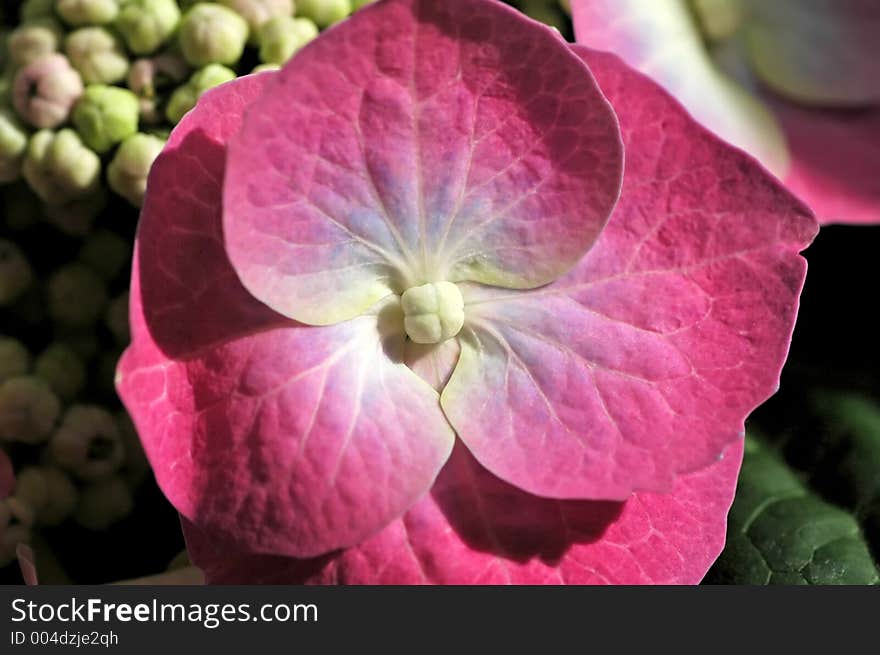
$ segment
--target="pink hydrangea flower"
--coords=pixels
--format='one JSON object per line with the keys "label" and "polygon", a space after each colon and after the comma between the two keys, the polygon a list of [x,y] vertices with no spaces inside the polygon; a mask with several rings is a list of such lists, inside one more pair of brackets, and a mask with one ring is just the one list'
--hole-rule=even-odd
{"label": "pink hydrangea flower", "polygon": [[[752,154],[814,209],[821,223],[880,223],[880,148],[880,50],[877,34],[880,27],[880,4],[863,0],[772,0],[571,0],[577,41],[592,48],[613,52],[672,92],[702,124],[733,144]],[[705,23],[702,35],[696,7],[702,10]]]}
{"label": "pink hydrangea flower", "polygon": [[555,33],[495,0],[385,0],[367,7],[306,46],[281,72],[244,77],[210,91],[176,129],[152,170],[138,233],[131,292],[132,343],[119,366],[118,388],[136,424],[161,488],[184,517],[191,555],[211,581],[390,583],[567,582],[698,582],[720,550],[739,465],[744,419],[775,390],[791,336],[806,264],[799,254],[818,229],[811,213],[753,161],[698,126],[662,89],[612,56],[571,48]]}

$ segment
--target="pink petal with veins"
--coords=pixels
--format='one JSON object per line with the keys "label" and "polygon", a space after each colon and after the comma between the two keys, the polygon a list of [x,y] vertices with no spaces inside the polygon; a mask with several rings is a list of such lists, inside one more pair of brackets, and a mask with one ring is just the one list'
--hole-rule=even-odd
{"label": "pink petal with veins", "polygon": [[665,91],[612,56],[577,47],[617,110],[628,156],[621,200],[596,245],[567,276],[539,290],[518,292],[474,285],[463,287],[467,323],[461,335],[461,357],[440,399],[448,419],[480,463],[502,479],[529,492],[553,498],[625,499],[634,491],[668,491],[677,475],[709,465],[737,438],[747,415],[776,390],[791,338],[807,264],[797,253],[810,243],[818,227],[809,211],[750,159],[698,126]]}
{"label": "pink petal with veins", "polygon": [[231,140],[224,218],[229,259],[252,294],[280,313],[311,324],[328,324],[351,318],[383,297],[426,282],[472,280],[513,288],[540,286],[570,269],[595,240],[617,200],[622,168],[622,149],[614,114],[586,68],[557,34],[498,2],[481,0],[390,0],[367,7],[309,44],[274,79],[248,113],[241,133]]}
{"label": "pink petal with veins", "polygon": [[226,139],[237,129],[243,107],[257,95],[272,74],[245,77],[210,91],[178,127],[152,170],[138,233],[132,281],[130,316],[133,340],[119,367],[117,386],[139,432],[161,488],[182,514],[251,551],[310,556],[362,541],[399,516],[429,489],[452,448],[454,436],[440,410],[436,392],[403,364],[404,336],[388,331],[388,315],[401,311],[393,302],[352,321],[327,328],[305,327],[271,311],[244,291],[225,255],[221,219],[221,189]]}
{"label": "pink petal with veins", "polygon": [[694,584],[700,581],[725,544],[726,515],[732,500],[742,454],[742,442],[730,446],[723,459],[703,470],[679,478],[670,494],[638,494],[624,503],[592,501],[557,501],[533,497],[490,475],[459,444],[429,495],[379,534],[356,547],[316,559],[300,560],[243,553],[184,520],[184,529],[191,559],[205,571],[208,583],[219,584]]}

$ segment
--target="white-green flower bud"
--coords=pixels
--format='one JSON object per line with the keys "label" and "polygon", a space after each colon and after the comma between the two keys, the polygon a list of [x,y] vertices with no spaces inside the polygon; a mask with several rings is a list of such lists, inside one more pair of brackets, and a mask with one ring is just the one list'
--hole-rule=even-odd
{"label": "white-green flower bud", "polygon": [[79,524],[94,531],[101,531],[130,514],[134,506],[132,494],[125,482],[118,476],[95,482],[87,486],[81,491],[79,503],[76,509],[74,517]]}
{"label": "white-green flower bud", "polygon": [[61,343],[53,343],[37,357],[35,364],[35,374],[46,382],[56,395],[63,400],[68,401],[73,399],[84,389],[87,379],[87,372],[84,363],[77,353],[67,346]]}
{"label": "white-green flower bud", "polygon": [[72,112],[72,122],[85,143],[95,151],[103,154],[137,131],[139,111],[138,97],[127,89],[103,85],[89,85]]}
{"label": "white-green flower bud", "polygon": [[296,15],[308,18],[323,29],[337,22],[342,20],[352,13],[353,8],[350,0],[296,0]]}
{"label": "white-green flower bud", "polygon": [[166,108],[166,116],[170,122],[174,124],[178,123],[183,116],[196,105],[198,99],[205,91],[218,85],[235,79],[236,75],[234,71],[219,64],[210,64],[194,73],[187,83],[177,88],[172,95]]}
{"label": "white-green flower bud", "polygon": [[100,229],[89,235],[79,252],[79,260],[96,272],[105,280],[109,282],[117,277],[131,258],[132,248],[128,240],[116,233],[106,229]]}
{"label": "white-green flower bud", "polygon": [[50,278],[48,284],[48,310],[52,319],[64,325],[75,327],[87,327],[95,324],[100,318],[105,310],[108,300],[105,284],[98,275],[89,268],[79,263],[72,263],[58,270]]}
{"label": "white-green flower bud", "polygon": [[306,18],[294,18],[287,16],[272,18],[265,22],[259,30],[260,58],[265,63],[283,64],[297,51],[318,35],[318,28],[312,21]]}
{"label": "white-green flower bud", "polygon": [[199,67],[214,63],[229,65],[237,63],[241,56],[248,37],[248,25],[244,19],[233,11],[221,5],[210,3],[198,3],[183,16],[179,33],[179,42],[183,55],[191,65]]}
{"label": "white-green flower bud", "polygon": [[124,197],[133,205],[137,207],[141,207],[146,189],[147,179],[151,166],[164,147],[165,141],[157,137],[142,133],[138,133],[129,137],[122,143],[108,167],[108,183],[115,192]]}
{"label": "white-green flower bud", "polygon": [[443,281],[410,288],[404,292],[401,298],[406,333],[413,342],[421,344],[436,344],[457,335],[464,323],[464,303],[461,293],[455,284]]}
{"label": "white-green flower bud", "polygon": [[86,84],[113,84],[124,80],[129,70],[129,60],[119,39],[103,27],[84,27],[71,32],[66,38],[64,44],[65,52],[74,68],[78,71]]}
{"label": "white-green flower bud", "polygon": [[111,23],[116,19],[119,12],[119,0],[56,0],[56,11],[67,24],[74,26],[103,25]]}
{"label": "white-green flower bud", "polygon": [[41,130],[31,137],[22,170],[23,174],[33,191],[45,202],[50,205],[61,205],[89,195],[99,186],[101,164],[97,155],[83,144],[77,133],[70,129],[66,128],[56,133],[49,130]]}
{"label": "white-green flower bud", "polygon": [[175,0],[123,0],[115,26],[122,35],[130,51],[137,55],[144,55],[152,53],[161,47],[172,35],[177,27],[181,17],[180,10]]}
{"label": "white-green flower bud", "polygon": [[67,120],[74,105],[83,93],[83,84],[78,72],[71,67],[66,57],[57,53],[43,56],[31,62],[16,73],[13,89],[13,104],[19,115],[28,123],[39,128],[54,128]]}
{"label": "white-green flower bud", "polygon": [[49,466],[30,466],[17,473],[14,496],[28,503],[34,510],[37,525],[52,527],[58,525],[72,515],[77,505],[79,493],[67,474],[57,468]]}
{"label": "white-green flower bud", "polygon": [[278,64],[263,63],[256,66],[252,69],[251,74],[257,74],[265,72],[278,71],[282,67]]}
{"label": "white-green flower bud", "polygon": [[0,383],[12,377],[24,376],[28,371],[30,367],[30,354],[26,347],[18,340],[10,337],[0,337]]}
{"label": "white-green flower bud", "polygon": [[121,467],[124,459],[124,452],[119,430],[113,415],[101,407],[90,405],[73,405],[65,414],[59,427],[51,437],[48,448],[52,461],[81,479],[93,480],[105,477],[114,473]]}
{"label": "white-green flower bud", "polygon": [[11,241],[0,239],[0,306],[5,306],[10,304],[29,288],[33,280],[33,271],[29,262],[19,247]]}
{"label": "white-green flower bud", "polygon": [[52,18],[44,17],[24,24],[15,29],[8,37],[7,46],[10,59],[17,67],[24,66],[41,57],[58,51],[63,37],[63,32],[60,25]]}
{"label": "white-green flower bud", "polygon": [[19,376],[7,380],[0,384],[0,439],[11,441],[18,441],[30,444],[38,444],[43,442],[49,437],[60,411],[60,401],[43,380],[34,376]]}
{"label": "white-green flower bud", "polygon": [[105,323],[119,345],[127,345],[130,340],[130,332],[128,316],[129,300],[129,294],[126,292],[112,300],[105,315]]}
{"label": "white-green flower bud", "polygon": [[0,107],[0,183],[9,183],[20,177],[22,161],[27,148],[28,134],[26,130],[13,113],[5,108]]}
{"label": "white-green flower bud", "polygon": [[250,43],[256,46],[258,30],[265,22],[273,18],[284,16],[289,17],[293,15],[294,9],[294,0],[218,0],[219,3],[233,10],[245,19],[250,31]]}

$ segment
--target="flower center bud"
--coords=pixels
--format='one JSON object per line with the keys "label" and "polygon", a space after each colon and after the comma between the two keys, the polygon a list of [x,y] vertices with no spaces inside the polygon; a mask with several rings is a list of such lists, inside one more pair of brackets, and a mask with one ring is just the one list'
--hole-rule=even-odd
{"label": "flower center bud", "polygon": [[433,344],[441,342],[457,335],[464,323],[464,303],[461,293],[455,284],[443,281],[410,288],[404,292],[401,298],[406,333],[414,343],[425,344]]}

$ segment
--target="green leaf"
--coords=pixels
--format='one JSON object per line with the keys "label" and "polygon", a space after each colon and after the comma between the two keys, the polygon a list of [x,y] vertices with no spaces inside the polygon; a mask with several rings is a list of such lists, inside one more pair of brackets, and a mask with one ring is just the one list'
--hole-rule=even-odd
{"label": "green leaf", "polygon": [[751,432],[748,440],[736,498],[730,513],[727,546],[704,582],[720,584],[880,584],[876,559],[880,553],[880,406],[861,397],[825,393],[815,397],[809,432],[793,432],[771,439]]}

